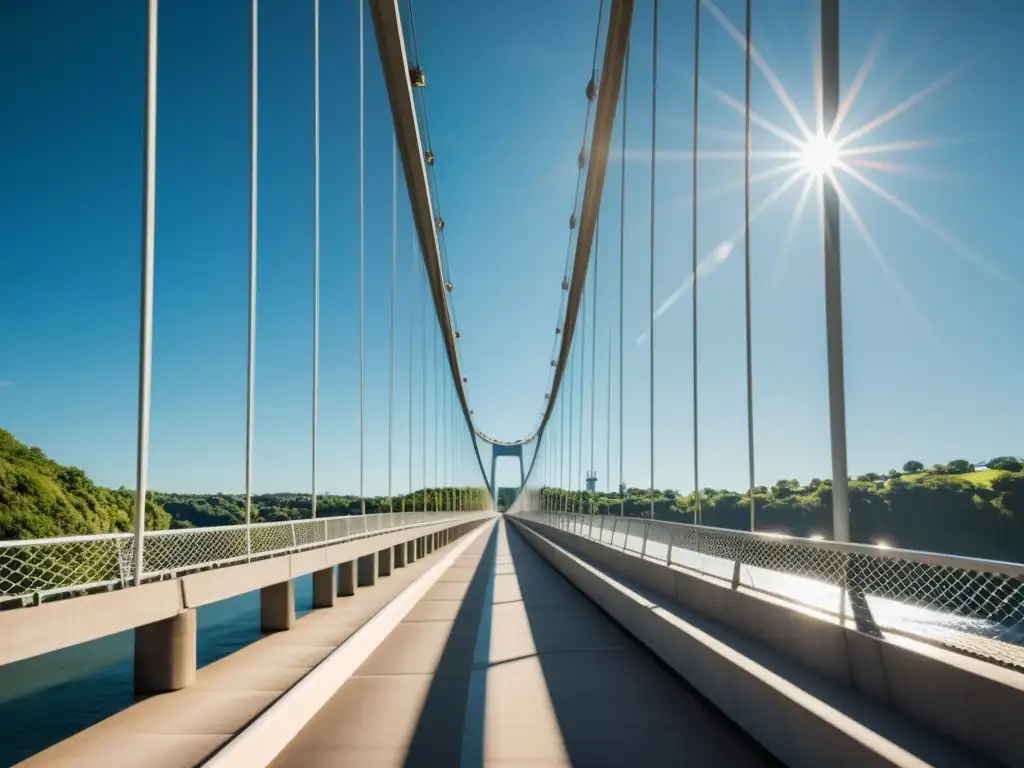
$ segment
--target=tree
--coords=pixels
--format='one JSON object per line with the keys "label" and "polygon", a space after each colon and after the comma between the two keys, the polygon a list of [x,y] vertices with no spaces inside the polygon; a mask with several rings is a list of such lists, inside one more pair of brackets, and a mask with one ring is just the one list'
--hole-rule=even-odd
{"label": "tree", "polygon": [[912,460],[906,462],[903,466],[903,472],[906,474],[916,474],[924,471],[924,464],[916,460]]}
{"label": "tree", "polygon": [[947,466],[948,474],[966,474],[973,471],[973,464],[967,460],[961,459],[951,461]]}
{"label": "tree", "polygon": [[1024,468],[1024,463],[1016,457],[1010,456],[999,456],[987,462],[988,469],[1002,470],[1012,472],[1021,472]]}

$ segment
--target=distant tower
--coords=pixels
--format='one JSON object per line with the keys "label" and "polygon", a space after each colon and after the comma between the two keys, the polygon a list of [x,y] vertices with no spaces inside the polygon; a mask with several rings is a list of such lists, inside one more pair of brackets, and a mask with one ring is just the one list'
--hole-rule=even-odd
{"label": "distant tower", "polygon": [[596,490],[597,476],[595,470],[589,470],[586,480],[586,488],[588,493],[594,493]]}

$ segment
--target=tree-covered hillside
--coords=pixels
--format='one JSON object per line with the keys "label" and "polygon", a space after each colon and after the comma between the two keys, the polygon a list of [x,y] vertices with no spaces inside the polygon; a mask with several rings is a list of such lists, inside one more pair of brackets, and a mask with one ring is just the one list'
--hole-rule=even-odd
{"label": "tree-covered hillside", "polygon": [[[989,461],[986,469],[977,472],[969,462],[959,460],[926,469],[919,461],[906,462],[902,471],[893,470],[885,474],[867,473],[850,480],[850,511],[851,539],[865,543],[885,542],[890,546],[1020,562],[1024,560],[1024,474],[1020,458],[1001,457]],[[760,485],[753,490],[757,529],[804,537],[815,536],[831,537],[832,493],[830,480],[813,479],[806,484],[783,478],[770,487]],[[706,525],[735,529],[750,529],[750,493],[704,487],[700,495],[701,522]],[[627,488],[623,494],[600,494],[594,499],[599,511],[617,515],[623,506],[626,516],[649,516],[652,495],[647,489]],[[654,491],[654,513],[658,519],[693,522],[697,505],[694,493],[684,495],[672,490]],[[569,501],[588,511],[590,501],[578,492]],[[565,500],[559,490],[548,488],[545,492]]]}
{"label": "tree-covered hillside", "polygon": [[[19,538],[34,538],[114,532],[131,530],[135,500],[135,492],[122,488],[113,490],[97,486],[79,468],[62,466],[48,458],[40,449],[23,445],[8,432],[0,428],[0,539]],[[171,516],[159,505],[150,500],[147,504],[147,528],[157,529],[170,527]]]}
{"label": "tree-covered hillside", "polygon": [[[0,539],[22,539],[128,531],[132,529],[135,492],[124,488],[113,490],[97,486],[78,468],[62,466],[47,457],[40,449],[23,445],[8,432],[0,428]],[[228,494],[181,494],[150,491],[147,500],[147,529],[158,529],[239,524],[245,520],[244,496]],[[311,517],[311,498],[309,494],[278,493],[253,496],[252,522],[270,522]],[[476,489],[448,489],[420,491],[393,499],[394,510],[444,510],[453,507],[459,490],[463,501],[474,499],[478,508],[483,504],[482,494]],[[318,495],[317,514],[323,517],[361,513],[359,497]],[[388,499],[379,497],[366,499],[366,513],[389,511]]]}

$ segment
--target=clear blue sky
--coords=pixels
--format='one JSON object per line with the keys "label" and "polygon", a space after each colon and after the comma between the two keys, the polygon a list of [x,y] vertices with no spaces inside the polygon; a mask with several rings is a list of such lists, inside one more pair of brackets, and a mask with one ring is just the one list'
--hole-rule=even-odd
{"label": "clear blue sky", "polygon": [[[1022,452],[1019,335],[1024,277],[1014,230],[1024,114],[1009,97],[1024,81],[1016,40],[1024,29],[1024,9],[1003,0],[988,0],[969,13],[951,0],[905,0],[896,4],[844,2],[841,35],[843,93],[875,44],[878,57],[843,127],[848,134],[959,67],[957,75],[854,145],[943,139],[913,151],[863,155],[863,159],[914,166],[913,173],[858,169],[946,233],[945,240],[841,172],[840,180],[903,291],[897,291],[847,214],[842,231],[850,465],[853,472],[888,469],[914,457],[927,463]],[[134,484],[144,2],[0,1],[0,425],[107,485]],[[498,439],[515,439],[536,427],[548,381],[598,3],[594,2],[489,4],[416,0],[417,35],[428,84],[429,114],[465,371],[478,426]],[[156,279],[151,487],[168,490],[236,491],[242,488],[247,287],[248,2],[164,2],[161,14]],[[255,469],[257,490],[308,490],[311,362],[312,4],[287,0],[261,2],[260,95],[260,256]],[[813,205],[803,212],[787,255],[782,247],[802,186],[798,184],[757,220],[751,232],[757,481],[829,475],[820,233]],[[347,493],[358,489],[358,5],[322,0],[322,141],[321,402],[318,489]],[[742,162],[709,156],[700,163],[699,252],[705,255],[731,239],[730,254],[700,280],[701,485],[743,487],[746,482],[746,413],[743,297]],[[647,485],[649,353],[636,342],[648,318],[651,6],[637,3],[630,77],[625,244],[626,481]],[[391,130],[374,39],[366,18],[367,493],[383,493],[387,483],[387,328],[391,241]],[[664,2],[660,38],[655,271],[657,308],[683,284],[690,268],[690,134],[692,123],[692,5]],[[656,485],[686,489],[692,485],[690,293],[655,323]],[[816,2],[755,3],[754,42],[812,127]],[[743,99],[743,51],[706,12],[702,38],[701,141],[708,154],[741,151],[743,120],[710,89]],[[604,478],[607,353],[617,338],[620,160],[612,157],[598,254],[598,383],[585,391],[585,462],[589,453],[589,397],[597,397],[596,465]],[[421,278],[412,276],[412,242],[404,190],[400,192],[395,488],[407,487],[409,313],[422,338]],[[752,100],[757,113],[792,134],[797,127],[756,68]],[[469,438],[452,439],[446,460],[473,481]],[[754,152],[787,149],[785,142],[755,125]],[[717,0],[722,14],[742,29],[742,0]],[[781,174],[754,184],[754,207],[787,178]],[[618,464],[617,405],[613,402],[612,465]],[[518,479],[511,461],[498,472],[502,486]],[[761,158],[754,162],[755,176],[783,161]],[[414,444],[421,445],[421,408],[416,402]],[[415,449],[417,487],[423,451]]]}

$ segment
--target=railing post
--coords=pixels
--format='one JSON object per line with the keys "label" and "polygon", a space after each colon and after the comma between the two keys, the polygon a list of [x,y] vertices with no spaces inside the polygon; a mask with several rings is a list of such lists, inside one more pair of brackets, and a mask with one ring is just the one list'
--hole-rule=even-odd
{"label": "railing post", "polygon": [[842,598],[844,594],[848,595],[855,623],[858,631],[875,637],[881,637],[881,632],[874,620],[873,615],[866,599],[860,565],[860,558],[852,554],[847,554],[846,561],[842,579],[843,583],[840,593],[841,597],[841,617],[845,626],[845,602]]}
{"label": "railing post", "polygon": [[647,522],[644,527],[644,532],[641,550],[641,557],[642,559],[646,557],[646,548],[651,526],[651,522]]}
{"label": "railing post", "polygon": [[732,590],[736,590],[740,587],[741,569],[743,561],[743,556],[746,546],[746,541],[742,539],[738,539],[736,554],[733,571],[731,586]]}

